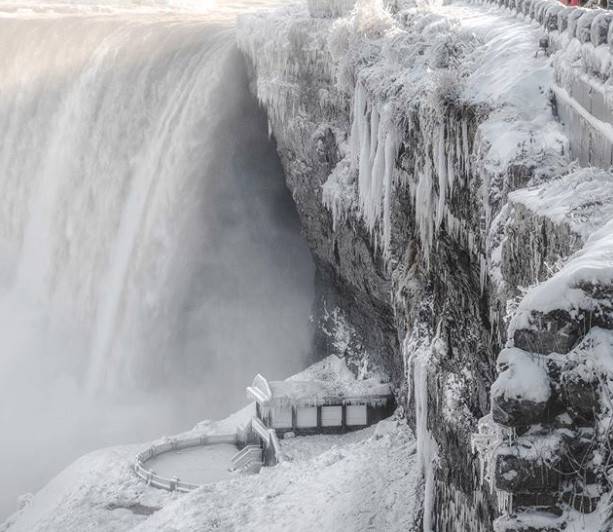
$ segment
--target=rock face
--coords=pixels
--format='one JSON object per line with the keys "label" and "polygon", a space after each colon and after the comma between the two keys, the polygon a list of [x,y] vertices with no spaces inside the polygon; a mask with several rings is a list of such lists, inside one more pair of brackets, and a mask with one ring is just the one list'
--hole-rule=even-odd
{"label": "rock face", "polygon": [[[556,59],[574,44],[556,28],[565,23],[575,32],[574,12],[545,1],[504,2],[514,12],[525,12],[543,27],[479,4],[416,7],[404,1],[361,0],[357,3],[314,0],[305,5],[245,16],[239,21],[238,43],[250,67],[253,89],[265,109],[319,274],[319,295],[314,315],[321,327],[317,347],[323,353],[352,354],[358,372],[365,374],[375,366],[385,369],[394,384],[398,401],[415,427],[424,480],[423,530],[492,530],[495,517],[497,530],[554,530],[573,520],[573,508],[590,511],[607,487],[598,459],[605,460],[601,381],[608,368],[606,349],[611,312],[607,221],[613,216],[613,181],[608,171],[569,165],[569,142],[550,96],[557,80],[549,58],[538,51],[547,30],[556,32]],[[590,38],[602,40],[604,21],[592,23]],[[580,469],[585,478],[578,484],[577,461],[584,458],[595,467]],[[586,275],[588,262],[600,266],[596,276]],[[472,439],[478,428],[478,457],[473,452]],[[536,519],[534,511],[551,513],[548,519]],[[577,149],[571,137],[570,153]]]}

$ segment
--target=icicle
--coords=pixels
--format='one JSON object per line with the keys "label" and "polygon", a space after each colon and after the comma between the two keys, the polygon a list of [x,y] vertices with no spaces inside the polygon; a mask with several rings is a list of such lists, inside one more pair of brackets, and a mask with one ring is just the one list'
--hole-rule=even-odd
{"label": "icicle", "polygon": [[361,203],[363,206],[365,196],[370,188],[371,182],[371,172],[372,168],[370,160],[371,142],[371,136],[369,133],[369,126],[367,117],[363,115],[361,120],[360,129],[361,140],[358,165],[359,166],[358,177],[358,189],[360,196]]}
{"label": "icicle", "polygon": [[439,193],[435,227],[438,230],[443,219],[447,188],[447,169],[445,147],[445,129],[442,123],[437,129],[435,140],[434,150],[435,162],[438,175]]}
{"label": "icicle", "polygon": [[463,169],[465,176],[470,170],[470,160],[469,145],[468,128],[468,124],[464,118],[462,121],[462,128],[463,160]]}
{"label": "icicle", "polygon": [[364,125],[366,110],[366,106],[364,90],[358,82],[355,87],[353,103],[353,118],[350,137],[350,147],[352,168],[358,170],[359,158],[361,149],[362,137],[364,134]]}
{"label": "icicle", "polygon": [[371,110],[370,137],[370,142],[371,150],[369,156],[369,160],[371,164],[373,164],[375,156],[378,146],[379,126],[380,122],[380,116],[376,106],[373,105]]}
{"label": "icicle", "polygon": [[487,261],[484,255],[480,253],[480,291],[482,295],[484,292],[487,279],[488,266]]}
{"label": "icicle", "polygon": [[400,142],[396,131],[393,127],[388,134],[385,141],[385,172],[384,181],[385,187],[384,191],[383,212],[384,249],[387,254],[389,248],[391,237],[391,196],[395,182],[394,169]]}
{"label": "icicle", "polygon": [[432,345],[416,345],[411,342],[411,337],[407,335],[403,344],[404,357],[407,361],[408,370],[413,376],[409,375],[409,398],[412,393],[415,409],[416,458],[424,478],[423,527],[423,532],[433,532],[434,488],[434,468],[438,455],[438,447],[428,428],[428,368],[432,349]]}
{"label": "icicle", "polygon": [[419,175],[419,180],[415,195],[415,203],[416,221],[419,227],[420,235],[420,241],[422,245],[426,264],[429,265],[429,258],[433,237],[433,192],[432,169],[429,161],[427,159],[425,165]]}

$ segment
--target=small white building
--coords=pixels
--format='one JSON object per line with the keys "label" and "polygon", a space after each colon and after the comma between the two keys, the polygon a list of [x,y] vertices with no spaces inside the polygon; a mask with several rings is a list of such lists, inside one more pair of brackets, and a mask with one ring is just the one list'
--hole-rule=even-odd
{"label": "small white building", "polygon": [[373,380],[361,381],[340,380],[328,381],[317,380],[301,381],[294,380],[276,381],[269,381],[259,373],[247,389],[247,396],[256,402],[256,415],[268,428],[272,428],[280,435],[286,432],[293,432],[298,435],[326,433],[341,433],[362,428],[374,424],[392,414],[395,404],[389,384],[382,384]]}

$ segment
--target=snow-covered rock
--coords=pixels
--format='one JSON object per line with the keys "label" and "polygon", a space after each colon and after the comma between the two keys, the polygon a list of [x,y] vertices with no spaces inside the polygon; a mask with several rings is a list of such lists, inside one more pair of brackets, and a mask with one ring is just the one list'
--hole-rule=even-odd
{"label": "snow-covered rock", "polygon": [[540,359],[538,355],[528,353],[516,348],[507,348],[500,353],[497,363],[500,373],[491,388],[492,414],[495,421],[505,426],[525,425],[540,422],[546,413],[551,395],[551,384],[545,366],[545,361]]}

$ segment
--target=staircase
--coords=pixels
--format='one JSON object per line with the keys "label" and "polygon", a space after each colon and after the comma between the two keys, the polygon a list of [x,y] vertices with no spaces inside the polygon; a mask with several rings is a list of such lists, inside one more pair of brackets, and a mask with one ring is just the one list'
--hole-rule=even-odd
{"label": "staircase", "polygon": [[263,451],[261,447],[257,445],[247,445],[232,458],[232,470],[247,473],[253,473],[258,472],[263,465]]}

